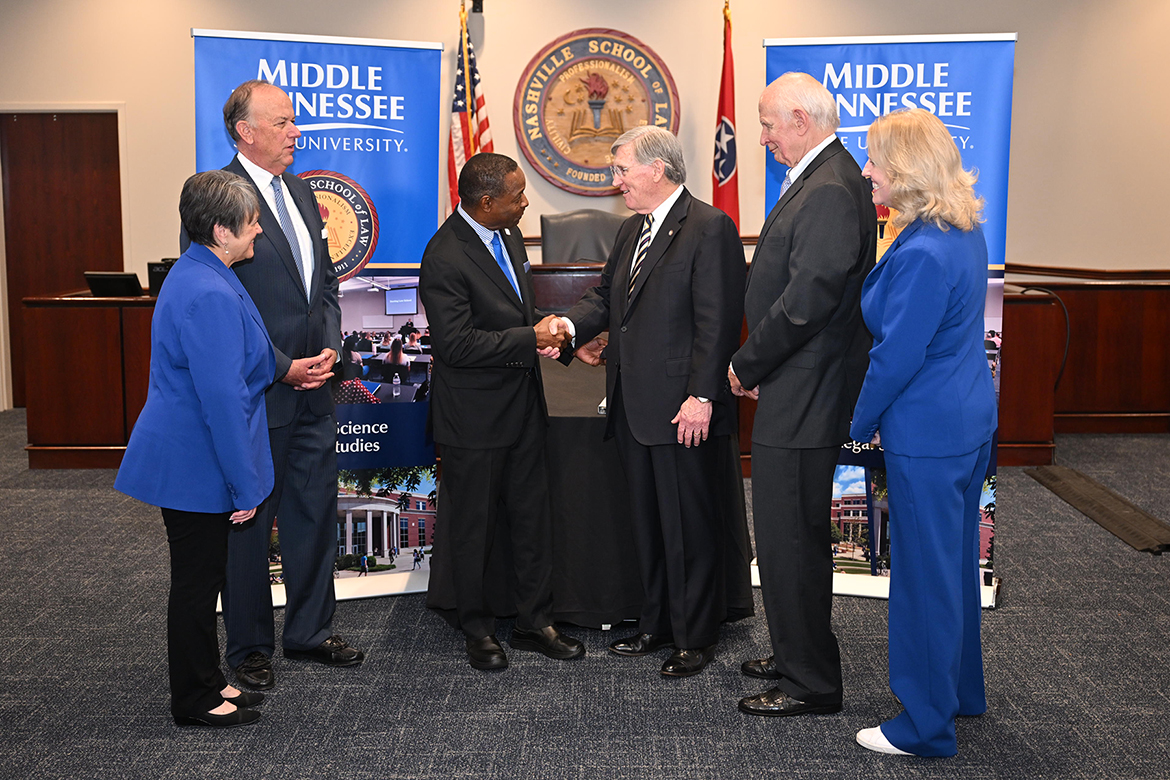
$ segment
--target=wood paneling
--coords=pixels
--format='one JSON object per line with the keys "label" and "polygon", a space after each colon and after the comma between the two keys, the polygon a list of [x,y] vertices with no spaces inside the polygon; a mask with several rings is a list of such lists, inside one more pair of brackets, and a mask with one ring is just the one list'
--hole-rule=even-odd
{"label": "wood paneling", "polygon": [[27,403],[29,468],[115,468],[120,464],[131,429],[146,399],[149,371],[150,325],[155,299],[150,297],[95,299],[87,293],[25,298],[22,306],[28,386]]}
{"label": "wood paneling", "polygon": [[0,162],[3,168],[3,185],[9,317],[11,339],[14,405],[26,406],[25,360],[21,300],[27,296],[49,295],[64,289],[85,288],[84,270],[123,270],[123,259],[117,113],[17,113],[0,115]]}
{"label": "wood paneling", "polygon": [[585,263],[579,264],[536,265],[532,266],[535,301],[536,308],[546,312],[562,314],[578,302],[586,291],[599,283],[604,264],[600,263]]}
{"label": "wood paneling", "polygon": [[28,406],[27,423],[29,441],[39,445],[56,446],[64,445],[105,446],[125,444],[125,417],[123,409],[123,373],[121,355],[121,325],[119,309],[114,306],[87,308],[47,308],[31,306],[24,310],[26,372],[30,398],[35,395],[35,402]]}
{"label": "wood paneling", "polygon": [[1054,448],[1054,388],[1065,338],[1064,319],[1053,296],[1030,294],[1006,294],[1003,300],[1003,343],[1001,352],[998,447],[998,466],[1051,465]]}
{"label": "wood paneling", "polygon": [[146,401],[149,383],[151,335],[151,324],[154,307],[121,308],[123,356],[123,379],[125,391],[125,441],[128,442],[130,433]]}
{"label": "wood paneling", "polygon": [[1050,283],[1042,285],[1060,297],[1069,312],[1070,342],[1066,368],[1055,398],[1056,432],[1170,432],[1170,289],[1170,284],[1141,281],[1128,283]]}

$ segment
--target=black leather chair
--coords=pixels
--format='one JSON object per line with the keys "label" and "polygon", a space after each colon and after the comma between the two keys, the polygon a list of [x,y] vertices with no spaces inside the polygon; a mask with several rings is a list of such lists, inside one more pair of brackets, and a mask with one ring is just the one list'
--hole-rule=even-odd
{"label": "black leather chair", "polygon": [[628,216],[614,214],[594,209],[581,209],[573,211],[541,216],[541,232],[542,264],[571,264],[583,261],[592,262],[603,262],[607,260],[621,225]]}

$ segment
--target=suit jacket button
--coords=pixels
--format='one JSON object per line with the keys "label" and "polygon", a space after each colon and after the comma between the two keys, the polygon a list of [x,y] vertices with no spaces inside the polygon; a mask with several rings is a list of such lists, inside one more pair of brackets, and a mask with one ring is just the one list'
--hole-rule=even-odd
{"label": "suit jacket button", "polygon": [[627,332],[627,328],[626,326],[622,326],[620,330],[623,333]]}

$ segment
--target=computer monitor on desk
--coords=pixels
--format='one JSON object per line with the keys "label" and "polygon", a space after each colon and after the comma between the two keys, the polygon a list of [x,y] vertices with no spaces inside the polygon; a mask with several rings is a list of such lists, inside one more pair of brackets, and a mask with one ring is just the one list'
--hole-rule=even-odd
{"label": "computer monitor on desk", "polygon": [[93,297],[139,297],[145,294],[136,273],[130,272],[98,271],[85,271],[84,275]]}

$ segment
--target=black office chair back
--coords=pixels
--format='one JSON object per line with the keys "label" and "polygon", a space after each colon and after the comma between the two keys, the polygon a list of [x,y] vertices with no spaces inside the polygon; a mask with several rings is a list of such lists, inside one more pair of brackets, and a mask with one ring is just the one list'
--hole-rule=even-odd
{"label": "black office chair back", "polygon": [[557,214],[541,215],[542,264],[570,264],[580,262],[603,262],[607,260],[621,225],[627,217],[594,209],[582,209]]}

